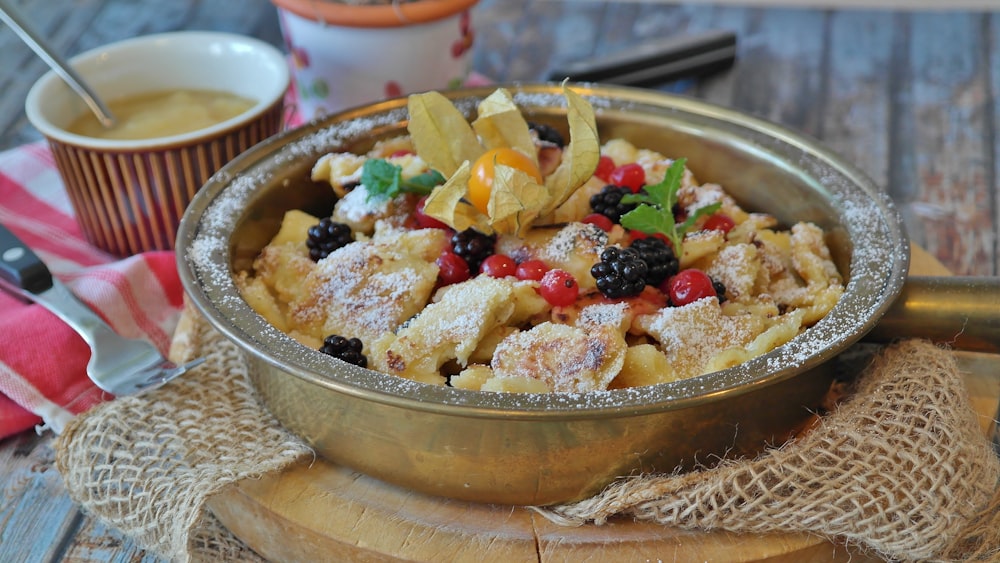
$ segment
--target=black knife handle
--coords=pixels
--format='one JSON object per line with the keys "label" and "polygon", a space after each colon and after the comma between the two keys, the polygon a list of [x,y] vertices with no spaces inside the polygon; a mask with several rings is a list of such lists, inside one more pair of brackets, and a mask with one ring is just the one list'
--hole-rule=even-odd
{"label": "black knife handle", "polygon": [[574,82],[598,82],[623,85],[645,85],[722,70],[732,65],[736,55],[736,36],[734,32],[723,30],[712,30],[701,33],[674,37],[652,42],[648,42],[605,56],[573,62],[563,67],[551,70],[547,79],[557,81],[568,79]]}
{"label": "black knife handle", "polygon": [[0,224],[0,279],[13,286],[33,294],[37,294],[52,287],[53,283],[51,273],[41,259],[6,227]]}

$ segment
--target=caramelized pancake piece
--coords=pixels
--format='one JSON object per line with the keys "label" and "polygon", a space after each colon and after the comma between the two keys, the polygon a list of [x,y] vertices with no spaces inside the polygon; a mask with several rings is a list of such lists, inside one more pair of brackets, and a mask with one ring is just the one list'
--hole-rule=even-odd
{"label": "caramelized pancake piece", "polygon": [[620,373],[609,385],[609,389],[616,389],[652,385],[678,380],[664,353],[652,344],[644,343],[629,347],[626,353],[623,367]]}
{"label": "caramelized pancake piece", "polygon": [[284,308],[275,297],[270,288],[263,282],[262,278],[249,276],[246,271],[239,271],[234,277],[234,282],[243,297],[254,310],[271,324],[283,332],[289,332],[290,328],[285,318]]}
{"label": "caramelized pancake piece", "polygon": [[[572,305],[552,308],[551,320],[558,323],[574,325],[585,329],[589,323],[610,324],[599,320],[611,318],[607,315],[615,315],[615,322],[620,322],[621,332],[629,331],[636,316],[652,313],[668,305],[668,299],[666,295],[651,286],[647,286],[640,295],[632,297],[609,299],[597,292],[593,292],[580,297]],[[607,306],[611,309],[606,309],[600,306]]]}
{"label": "caramelized pancake piece", "polygon": [[446,243],[444,232],[436,229],[407,232],[406,238],[388,236],[380,242],[366,241],[352,243],[335,251],[318,263],[301,284],[302,291],[290,304],[290,319],[303,332],[320,338],[329,334],[360,338],[363,342],[371,342],[380,336],[395,329],[406,320],[419,312],[427,302],[436,282],[438,269],[434,262],[425,260],[422,256],[438,252]]}
{"label": "caramelized pancake piece", "polygon": [[700,260],[694,265],[716,280],[723,283],[729,298],[738,301],[748,300],[754,298],[753,290],[760,271],[762,262],[758,258],[757,247],[751,244],[738,243],[725,246],[716,253]]}
{"label": "caramelized pancake piece", "polygon": [[439,370],[447,361],[454,360],[464,367],[484,336],[505,324],[516,309],[512,299],[513,283],[483,275],[449,288],[438,302],[429,305],[395,334],[387,334],[374,341],[371,347],[371,360],[374,368],[392,374],[427,383],[444,384],[444,379]]}
{"label": "caramelized pancake piece", "polygon": [[[519,325],[546,314],[551,309],[551,305],[540,296],[537,290],[539,285],[537,281],[527,280],[519,280],[513,277],[506,277],[496,280],[508,286],[510,293],[509,297],[514,307],[510,317],[506,323],[510,325]],[[431,300],[435,303],[444,300],[449,292],[457,288],[462,288],[466,284],[476,280],[472,279],[462,283],[440,287]]]}
{"label": "caramelized pancake piece", "polygon": [[305,279],[315,269],[316,265],[309,257],[305,244],[288,242],[283,244],[270,244],[264,247],[253,264],[257,279],[261,280],[282,302],[290,302],[302,296],[301,280]]}
{"label": "caramelized pancake piece", "polygon": [[677,378],[682,379],[703,374],[706,364],[722,351],[732,347],[744,347],[766,328],[762,319],[749,315],[731,317],[724,315],[717,298],[707,297],[684,306],[664,308],[653,314],[637,317],[636,322],[642,329],[658,340]]}
{"label": "caramelized pancake piece", "polygon": [[528,377],[495,377],[490,366],[474,364],[464,370],[450,380],[451,385],[456,388],[477,391],[483,391],[517,393],[548,393],[552,391],[545,382]]}
{"label": "caramelized pancake piece", "polygon": [[582,392],[605,389],[622,368],[627,346],[621,333],[613,326],[602,325],[590,330],[548,322],[544,322],[527,331],[515,333],[503,340],[497,347],[491,363],[496,377],[501,378],[527,377],[543,381],[555,392]]}
{"label": "caramelized pancake piece", "polygon": [[825,243],[823,230],[811,223],[798,223],[791,228],[791,247],[792,261],[796,270],[809,286],[817,285],[823,287],[834,284],[840,285],[842,281],[838,271],[832,260],[829,249]]}

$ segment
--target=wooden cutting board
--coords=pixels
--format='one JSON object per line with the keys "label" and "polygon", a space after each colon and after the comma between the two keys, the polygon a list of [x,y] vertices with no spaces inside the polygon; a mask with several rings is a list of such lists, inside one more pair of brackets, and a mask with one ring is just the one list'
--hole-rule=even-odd
{"label": "wooden cutting board", "polygon": [[[224,525],[261,555],[275,561],[468,561],[478,563],[486,561],[684,561],[798,563],[813,561],[861,563],[878,559],[810,535],[795,533],[748,536],[724,532],[699,532],[679,530],[642,522],[615,522],[600,526],[562,527],[523,507],[478,504],[424,495],[396,487],[319,459],[259,479],[241,481],[210,500],[209,506]],[[975,407],[980,412],[984,432],[989,432],[1000,392],[1000,379],[996,378],[1000,356],[975,354],[962,361]],[[950,275],[947,269],[922,249],[914,246],[910,273],[918,275]]]}

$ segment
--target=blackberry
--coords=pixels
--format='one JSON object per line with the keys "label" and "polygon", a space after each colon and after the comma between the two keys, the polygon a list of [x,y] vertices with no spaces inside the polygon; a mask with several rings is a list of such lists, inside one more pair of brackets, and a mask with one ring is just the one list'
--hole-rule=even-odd
{"label": "blackberry", "polygon": [[362,367],[367,367],[367,358],[362,352],[363,348],[363,344],[359,338],[348,338],[335,334],[331,334],[324,339],[323,346],[318,350],[321,352],[349,363]]}
{"label": "blackberry", "polygon": [[658,286],[664,281],[679,271],[679,260],[675,255],[671,246],[665,241],[653,236],[635,240],[631,243],[630,248],[635,250],[647,265],[646,283],[649,285]]}
{"label": "blackberry", "polygon": [[566,145],[564,138],[558,130],[551,126],[544,124],[529,122],[528,123],[529,128],[535,132],[540,140],[548,142],[562,148]]}
{"label": "blackberry", "polygon": [[609,298],[617,298],[635,296],[642,292],[645,286],[648,267],[636,250],[629,248],[608,247],[600,255],[601,260],[591,268],[591,274],[595,279],[598,290],[605,296]]}
{"label": "blackberry", "polygon": [[726,302],[727,298],[725,294],[726,292],[726,288],[724,284],[720,281],[712,279],[712,285],[714,290],[715,290],[720,304]]}
{"label": "blackberry", "polygon": [[593,211],[607,217],[614,223],[620,223],[621,216],[636,208],[636,204],[625,204],[621,203],[622,197],[633,192],[627,187],[612,185],[607,185],[602,188],[600,192],[590,197],[590,205]]}
{"label": "blackberry", "polygon": [[353,241],[351,229],[347,224],[335,222],[330,218],[323,218],[318,224],[310,227],[307,233],[306,245],[309,249],[310,258],[316,262],[338,249]]}
{"label": "blackberry", "polygon": [[470,272],[477,273],[482,262],[488,257],[494,253],[496,239],[496,235],[487,235],[479,232],[471,228],[458,232],[453,235],[451,241],[453,252],[465,260],[469,267]]}

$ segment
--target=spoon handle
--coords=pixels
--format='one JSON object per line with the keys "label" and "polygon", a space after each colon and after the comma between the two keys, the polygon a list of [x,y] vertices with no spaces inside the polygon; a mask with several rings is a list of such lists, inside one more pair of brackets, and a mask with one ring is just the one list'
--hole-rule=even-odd
{"label": "spoon handle", "polygon": [[54,71],[80,96],[105,127],[112,127],[115,123],[114,117],[107,107],[68,63],[68,62],[47,45],[9,4],[6,0],[0,0],[0,19],[8,26]]}

